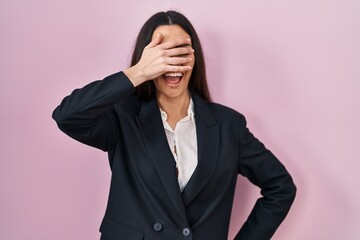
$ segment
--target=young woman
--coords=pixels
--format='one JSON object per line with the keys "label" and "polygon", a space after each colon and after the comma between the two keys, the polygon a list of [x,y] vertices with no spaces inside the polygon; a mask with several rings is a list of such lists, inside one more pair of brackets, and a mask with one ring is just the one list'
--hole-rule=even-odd
{"label": "young woman", "polygon": [[244,116],[229,108],[211,102],[206,80],[204,59],[199,39],[193,27],[186,17],[174,11],[156,13],[143,26],[138,36],[133,55],[131,67],[76,90],[66,97],[53,113],[53,117],[61,130],[76,140],[108,152],[112,174],[111,185],[107,208],[100,230],[102,240],[169,240],[184,239],[207,240],[227,240],[229,224],[236,182],[238,174],[242,174],[254,184],[260,187],[263,197],[257,201],[249,217],[237,235],[235,239],[252,240],[261,240],[270,239],[287,214],[295,196],[296,188],[290,175],[276,157],[257,139],[248,130]]}

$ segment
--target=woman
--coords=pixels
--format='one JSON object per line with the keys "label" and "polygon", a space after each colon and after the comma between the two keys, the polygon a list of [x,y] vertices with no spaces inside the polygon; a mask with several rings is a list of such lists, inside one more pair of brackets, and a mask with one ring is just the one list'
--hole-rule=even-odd
{"label": "woman", "polygon": [[191,23],[181,14],[173,11],[155,13],[143,26],[138,36],[132,60],[131,67],[76,90],[66,97],[53,113],[53,117],[62,131],[77,140],[108,152],[112,175],[110,192],[106,212],[100,228],[102,240],[167,240],[184,239],[207,240],[227,240],[229,223],[235,188],[238,173],[244,175],[253,183],[261,188],[262,197],[256,203],[249,217],[237,235],[235,239],[257,240],[270,239],[286,215],[294,199],[296,189],[291,177],[285,168],[269,150],[248,131],[245,119],[240,113],[226,107],[211,102],[206,82],[205,67],[200,41]]}

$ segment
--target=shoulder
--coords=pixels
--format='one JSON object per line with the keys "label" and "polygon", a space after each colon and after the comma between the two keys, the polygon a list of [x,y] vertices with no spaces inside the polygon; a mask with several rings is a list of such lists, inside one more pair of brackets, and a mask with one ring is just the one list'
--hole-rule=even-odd
{"label": "shoulder", "polygon": [[231,108],[218,103],[206,101],[197,95],[194,94],[193,97],[195,108],[195,115],[196,115],[208,124],[219,123],[224,126],[230,124],[231,126],[238,125],[246,125],[245,119],[243,115],[239,112]]}
{"label": "shoulder", "polygon": [[244,115],[236,110],[221,104],[212,102],[207,102],[206,104],[208,107],[211,113],[214,115],[215,119],[222,120],[228,120],[245,121],[245,119]]}

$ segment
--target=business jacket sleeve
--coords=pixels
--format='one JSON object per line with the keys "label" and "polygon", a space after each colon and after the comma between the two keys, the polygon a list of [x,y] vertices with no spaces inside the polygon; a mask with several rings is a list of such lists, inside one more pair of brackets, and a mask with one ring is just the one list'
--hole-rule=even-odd
{"label": "business jacket sleeve", "polygon": [[239,173],[245,176],[254,184],[261,188],[262,197],[258,199],[251,213],[235,238],[237,240],[264,240],[271,239],[276,230],[286,216],[294,200],[296,192],[296,188],[291,177],[285,168],[275,156],[256,138],[253,135],[246,126],[246,119],[242,116],[240,135],[240,152]]}
{"label": "business jacket sleeve", "polygon": [[105,78],[105,79],[93,82],[80,89],[74,90],[69,96],[65,97],[61,103],[54,111],[52,117],[57,123],[59,128],[69,136],[83,143],[106,151],[115,143],[119,132],[119,128],[117,124],[115,110],[113,106],[120,101],[128,97],[134,92],[135,88],[123,72],[119,72]]}

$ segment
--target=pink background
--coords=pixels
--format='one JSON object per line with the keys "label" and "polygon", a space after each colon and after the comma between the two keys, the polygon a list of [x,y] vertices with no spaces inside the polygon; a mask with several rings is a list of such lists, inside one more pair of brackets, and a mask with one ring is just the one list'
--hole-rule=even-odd
{"label": "pink background", "polygon": [[[110,177],[106,154],[76,142],[59,131],[51,118],[51,113],[63,97],[73,89],[125,68],[128,64],[133,43],[140,28],[147,18],[159,10],[175,9],[184,13],[194,24],[202,41],[206,57],[209,82],[214,100],[246,114],[251,129],[282,161],[292,174],[298,187],[298,196],[291,211],[273,239],[284,240],[324,239],[329,240],[360,240],[360,181],[359,172],[360,126],[360,2],[355,0],[273,0],[211,1],[169,0],[165,1],[73,0],[54,1],[50,0],[0,0],[0,178],[0,240],[21,240],[25,239],[48,240],[81,239],[94,240],[100,237],[98,230],[106,206]],[[229,236],[231,240],[242,224],[259,194],[259,190],[248,183],[246,179],[239,177]]]}

